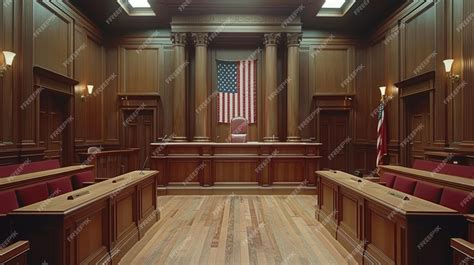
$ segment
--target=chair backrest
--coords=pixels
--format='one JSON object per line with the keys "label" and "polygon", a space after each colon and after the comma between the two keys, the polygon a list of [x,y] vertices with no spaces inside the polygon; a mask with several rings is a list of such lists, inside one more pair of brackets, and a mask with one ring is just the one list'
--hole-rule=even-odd
{"label": "chair backrest", "polygon": [[233,117],[230,124],[231,142],[246,142],[246,140],[248,129],[248,120],[243,117]]}

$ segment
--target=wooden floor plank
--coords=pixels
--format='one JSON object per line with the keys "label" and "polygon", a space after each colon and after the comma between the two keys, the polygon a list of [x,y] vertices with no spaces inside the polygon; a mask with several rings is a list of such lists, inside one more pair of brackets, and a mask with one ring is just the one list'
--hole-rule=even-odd
{"label": "wooden floor plank", "polygon": [[121,260],[120,264],[214,264],[219,265],[226,264],[282,264],[347,264],[348,252],[326,232],[314,217],[315,196],[306,195],[289,196],[285,195],[243,195],[221,196],[161,196],[157,199],[161,214],[161,220],[152,227],[143,239],[138,242]]}

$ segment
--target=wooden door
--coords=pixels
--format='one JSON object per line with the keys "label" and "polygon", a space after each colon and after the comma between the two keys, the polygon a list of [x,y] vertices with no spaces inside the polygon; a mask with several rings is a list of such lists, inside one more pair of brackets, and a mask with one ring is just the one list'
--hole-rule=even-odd
{"label": "wooden door", "polygon": [[73,121],[71,117],[66,117],[67,111],[65,110],[67,98],[59,94],[46,91],[42,91],[40,97],[40,147],[45,148],[45,159],[58,159],[62,162],[64,161],[63,152],[63,143],[65,131],[66,131]]}
{"label": "wooden door", "polygon": [[350,148],[351,140],[352,140],[349,136],[349,111],[321,111],[319,119],[319,141],[323,144],[322,149],[322,159],[321,168],[326,168],[347,171],[348,169],[348,148]]}
{"label": "wooden door", "polygon": [[124,117],[123,121],[124,131],[124,142],[125,148],[139,148],[139,163],[140,168],[144,167],[149,169],[149,162],[150,158],[148,158],[150,151],[150,143],[154,142],[154,133],[153,135],[155,123],[153,122],[154,118],[154,114],[152,110],[142,110],[138,112],[134,110],[124,110]]}
{"label": "wooden door", "polygon": [[409,166],[411,167],[415,159],[424,159],[424,149],[429,146],[431,142],[430,137],[430,104],[429,93],[422,93],[410,97],[406,100],[407,120],[406,126],[407,130],[405,133],[406,138],[402,142],[402,144],[407,144],[407,154]]}

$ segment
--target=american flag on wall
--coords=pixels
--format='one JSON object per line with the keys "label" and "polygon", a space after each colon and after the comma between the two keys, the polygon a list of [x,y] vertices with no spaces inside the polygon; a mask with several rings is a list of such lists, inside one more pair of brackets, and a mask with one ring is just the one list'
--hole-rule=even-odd
{"label": "american flag on wall", "polygon": [[384,103],[382,102],[379,106],[378,112],[378,116],[377,137],[377,159],[376,164],[377,166],[383,164],[382,160],[383,158],[387,153],[386,129],[386,123],[385,114]]}
{"label": "american flag on wall", "polygon": [[218,123],[229,123],[233,117],[245,117],[249,123],[256,123],[256,114],[257,110],[256,105],[256,60],[226,61],[217,60],[217,79],[218,101]]}

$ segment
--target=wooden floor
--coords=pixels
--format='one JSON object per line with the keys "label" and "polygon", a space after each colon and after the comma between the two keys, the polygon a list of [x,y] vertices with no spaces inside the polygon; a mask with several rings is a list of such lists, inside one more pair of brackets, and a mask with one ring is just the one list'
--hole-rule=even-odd
{"label": "wooden floor", "polygon": [[161,219],[133,249],[122,259],[121,264],[281,264],[347,264],[350,254],[341,247],[314,218],[315,197],[308,195],[286,196],[279,195],[233,196],[160,196],[158,202],[161,212]]}

